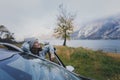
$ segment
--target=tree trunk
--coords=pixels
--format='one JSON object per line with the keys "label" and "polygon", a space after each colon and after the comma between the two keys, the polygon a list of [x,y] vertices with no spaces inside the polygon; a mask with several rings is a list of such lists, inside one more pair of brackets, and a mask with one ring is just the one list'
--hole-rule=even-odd
{"label": "tree trunk", "polygon": [[65,34],[63,46],[66,46],[66,32],[65,30]]}
{"label": "tree trunk", "polygon": [[63,46],[66,46],[66,36],[64,40]]}

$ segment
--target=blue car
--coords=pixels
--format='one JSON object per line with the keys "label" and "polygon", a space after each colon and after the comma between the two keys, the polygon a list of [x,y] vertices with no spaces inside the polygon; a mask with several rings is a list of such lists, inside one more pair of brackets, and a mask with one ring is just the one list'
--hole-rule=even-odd
{"label": "blue car", "polygon": [[0,80],[90,80],[90,79],[80,76],[79,76],[72,72],[67,70],[67,69],[59,65],[48,60],[42,59],[37,56],[36,56],[32,54],[27,54],[23,52],[20,48],[10,44],[6,43],[0,43],[0,44],[2,48],[0,48]]}

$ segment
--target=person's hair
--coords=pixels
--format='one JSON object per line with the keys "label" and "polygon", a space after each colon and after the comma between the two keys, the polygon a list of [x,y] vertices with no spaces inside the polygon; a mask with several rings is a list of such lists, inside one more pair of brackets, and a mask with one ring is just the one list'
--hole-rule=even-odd
{"label": "person's hair", "polygon": [[42,47],[38,48],[36,48],[32,47],[30,50],[33,54],[38,55],[39,55],[39,51],[42,51]]}

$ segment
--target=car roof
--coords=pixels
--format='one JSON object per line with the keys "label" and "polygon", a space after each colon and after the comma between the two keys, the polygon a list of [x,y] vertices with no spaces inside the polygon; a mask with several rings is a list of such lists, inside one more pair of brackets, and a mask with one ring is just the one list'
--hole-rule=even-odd
{"label": "car roof", "polygon": [[1,48],[0,51],[0,60],[3,60],[11,57],[16,54],[18,54],[18,52],[17,51],[13,51]]}

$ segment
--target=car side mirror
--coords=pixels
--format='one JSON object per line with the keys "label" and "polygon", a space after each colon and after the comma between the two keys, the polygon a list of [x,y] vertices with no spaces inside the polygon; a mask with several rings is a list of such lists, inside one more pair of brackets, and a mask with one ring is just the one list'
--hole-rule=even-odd
{"label": "car side mirror", "polygon": [[66,69],[72,72],[73,70],[74,72],[74,67],[70,65],[65,67],[67,68]]}

